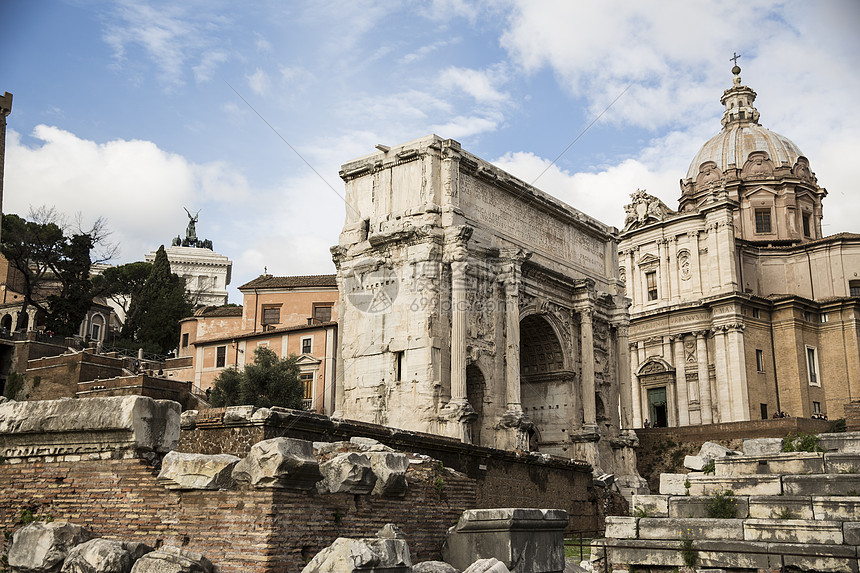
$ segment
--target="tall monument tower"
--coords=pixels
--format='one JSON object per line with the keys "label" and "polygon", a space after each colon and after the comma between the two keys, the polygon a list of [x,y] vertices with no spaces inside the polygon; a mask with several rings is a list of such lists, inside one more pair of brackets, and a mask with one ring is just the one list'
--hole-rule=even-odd
{"label": "tall monument tower", "polygon": [[0,231],[2,231],[2,212],[3,186],[4,174],[5,152],[6,118],[11,112],[13,95],[6,91],[0,99]]}

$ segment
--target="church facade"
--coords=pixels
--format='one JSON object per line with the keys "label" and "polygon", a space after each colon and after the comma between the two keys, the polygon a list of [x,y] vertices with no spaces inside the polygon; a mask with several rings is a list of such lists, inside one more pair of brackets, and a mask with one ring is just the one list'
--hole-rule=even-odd
{"label": "church facade", "polygon": [[346,188],[346,222],[333,253],[341,301],[336,392],[336,416],[453,437],[469,443],[506,449],[532,450],[590,461],[595,467],[622,475],[634,475],[633,438],[620,429],[633,423],[620,417],[630,412],[627,305],[617,275],[617,230],[593,219],[462,149],[458,142],[433,135],[394,147],[378,146],[379,152],[345,164],[340,172]]}
{"label": "church facade", "polygon": [[735,65],[733,86],[723,93],[723,129],[700,148],[682,182],[677,212],[643,191],[636,191],[626,209],[626,218],[619,245],[619,272],[632,303],[629,335],[633,425],[678,426],[761,419],[781,415],[839,418],[845,403],[860,398],[860,298],[860,235],[845,233],[822,237],[822,203],[827,191],[819,186],[808,159],[792,141],[759,125],[754,91],[740,83],[740,68]]}

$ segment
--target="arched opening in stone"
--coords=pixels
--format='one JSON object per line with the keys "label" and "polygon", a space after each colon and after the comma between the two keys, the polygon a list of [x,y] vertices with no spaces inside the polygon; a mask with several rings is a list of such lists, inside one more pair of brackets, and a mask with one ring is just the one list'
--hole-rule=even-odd
{"label": "arched opening in stone", "polygon": [[20,318],[21,322],[20,329],[18,330],[24,331],[24,332],[28,330],[29,322],[29,315],[25,313],[24,313],[22,317]]}
{"label": "arched opening in stone", "polygon": [[484,416],[485,380],[484,376],[480,368],[474,364],[469,364],[466,369],[466,375],[467,397],[469,403],[477,414],[476,418],[471,424],[471,428],[472,444],[481,445],[481,429],[484,422]]}
{"label": "arched opening in stone", "polygon": [[565,369],[565,353],[556,331],[547,319],[540,315],[531,315],[524,318],[520,323],[521,402],[525,413],[535,425],[537,432],[530,438],[530,442],[537,442],[529,447],[549,453],[563,455],[568,442],[568,435],[572,429],[570,424],[571,398],[570,384],[572,373]]}
{"label": "arched opening in stone", "polygon": [[6,314],[0,322],[0,329],[1,327],[6,334],[11,333],[13,327],[12,320],[12,315]]}

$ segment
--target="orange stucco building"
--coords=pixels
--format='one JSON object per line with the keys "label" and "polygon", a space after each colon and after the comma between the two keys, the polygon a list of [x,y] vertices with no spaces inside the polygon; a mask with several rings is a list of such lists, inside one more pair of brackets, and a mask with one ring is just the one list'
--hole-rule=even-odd
{"label": "orange stucco building", "polygon": [[175,373],[175,377],[192,381],[204,391],[212,387],[216,378],[225,368],[240,368],[253,361],[254,351],[261,346],[268,347],[280,357],[297,356],[301,379],[305,386],[305,404],[308,409],[320,413],[331,414],[333,410],[334,385],[337,334],[338,290],[334,275],[293,276],[280,277],[262,275],[239,288],[244,304],[240,307],[205,307],[181,322],[179,357],[192,357],[192,368]]}

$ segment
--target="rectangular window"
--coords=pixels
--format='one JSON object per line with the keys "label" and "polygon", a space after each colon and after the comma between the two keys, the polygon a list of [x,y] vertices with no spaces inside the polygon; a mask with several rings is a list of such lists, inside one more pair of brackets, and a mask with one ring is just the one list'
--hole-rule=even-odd
{"label": "rectangular window", "polygon": [[225,367],[226,363],[226,346],[219,346],[216,350],[216,368],[221,368]]}
{"label": "rectangular window", "polygon": [[658,296],[657,284],[656,277],[656,271],[652,271],[645,274],[646,278],[648,298],[649,301],[657,300]]}
{"label": "rectangular window", "polygon": [[301,342],[302,350],[301,349],[302,354],[310,354],[312,351],[312,340],[311,336],[306,338],[303,338]]}
{"label": "rectangular window", "polygon": [[760,318],[760,310],[757,308],[753,308],[752,311],[752,317],[755,318]]}
{"label": "rectangular window", "polygon": [[849,295],[853,297],[860,297],[860,280],[850,280],[849,283]]}
{"label": "rectangular window", "polygon": [[827,313],[822,313],[819,315],[819,319],[821,323],[827,323],[829,320]]}
{"label": "rectangular window", "polygon": [[313,394],[314,372],[309,372],[299,374],[299,380],[303,388],[303,408],[310,411],[313,407]]}
{"label": "rectangular window", "polygon": [[817,352],[817,348],[806,346],[809,386],[821,386],[821,384],[818,367]]}
{"label": "rectangular window", "polygon": [[404,352],[400,351],[394,353],[394,361],[395,377],[395,381],[402,381],[403,367],[403,358]]}
{"label": "rectangular window", "polygon": [[761,419],[763,420],[767,420],[768,418],[768,411],[767,404],[765,403],[761,403],[760,406]]}
{"label": "rectangular window", "polygon": [[187,347],[189,343],[189,334],[187,333],[183,333],[182,338],[182,342],[181,344],[183,348]]}
{"label": "rectangular window", "polygon": [[764,361],[763,350],[757,348],[755,352],[756,354],[756,363],[758,372],[764,372]]}
{"label": "rectangular window", "polygon": [[332,318],[332,306],[326,305],[324,306],[314,306],[313,313],[314,311],[314,322],[330,322]]}
{"label": "rectangular window", "polygon": [[804,311],[804,320],[808,322],[813,322],[815,319],[815,314],[809,311]]}
{"label": "rectangular window", "polygon": [[820,402],[814,401],[812,403],[813,409],[813,413],[818,414],[822,413],[821,412],[821,407]]}
{"label": "rectangular window", "polygon": [[802,219],[803,233],[805,237],[811,237],[811,216],[808,214],[803,214]]}
{"label": "rectangular window", "polygon": [[264,307],[262,310],[262,325],[272,325],[280,323],[280,307]]}
{"label": "rectangular window", "polygon": [[767,209],[755,209],[755,219],[756,233],[772,233],[771,220],[771,212],[769,208]]}

